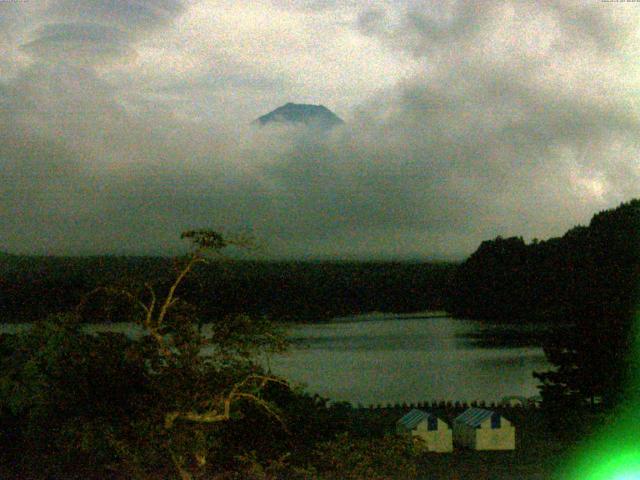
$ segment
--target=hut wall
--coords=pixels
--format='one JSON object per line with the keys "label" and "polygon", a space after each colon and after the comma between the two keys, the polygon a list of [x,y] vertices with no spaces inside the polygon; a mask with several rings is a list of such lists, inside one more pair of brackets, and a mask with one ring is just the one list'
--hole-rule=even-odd
{"label": "hut wall", "polygon": [[427,451],[438,452],[449,452],[453,451],[452,431],[445,422],[438,420],[438,426],[437,430],[428,431],[428,427],[427,422],[421,422],[412,433],[413,436],[421,438],[424,442],[425,447]]}
{"label": "hut wall", "polygon": [[498,429],[484,428],[476,429],[476,433],[475,450],[515,450],[515,428],[511,426],[503,426]]}

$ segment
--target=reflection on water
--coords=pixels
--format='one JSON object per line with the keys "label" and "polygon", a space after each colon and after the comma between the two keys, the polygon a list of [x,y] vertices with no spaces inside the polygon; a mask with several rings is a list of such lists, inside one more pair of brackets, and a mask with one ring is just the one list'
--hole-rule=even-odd
{"label": "reflection on water", "polygon": [[[498,401],[507,396],[516,395],[529,397],[538,394],[532,371],[547,370],[549,366],[540,347],[540,326],[509,327],[499,326],[488,327],[475,321],[459,320],[441,316],[426,318],[386,316],[379,314],[374,317],[368,314],[362,322],[357,316],[330,323],[297,325],[290,328],[292,347],[288,353],[271,358],[266,362],[274,372],[307,386],[307,390],[334,400],[365,404],[408,403],[434,400],[471,401],[475,400]],[[143,335],[143,330],[138,326],[129,323],[88,325],[87,330],[92,332],[111,331],[122,332],[133,338]],[[0,333],[15,333],[30,326],[23,324],[0,324]],[[211,330],[205,325],[205,333]]]}
{"label": "reflection on water", "polygon": [[[487,327],[477,322],[444,318],[408,318],[400,319],[390,317],[360,322],[338,322],[325,324],[294,326],[291,331],[293,347],[289,354],[271,359],[273,371],[305,384],[310,392],[316,392],[333,400],[346,400],[355,403],[370,404],[440,400],[467,401],[477,400],[496,401],[511,395],[532,396],[537,394],[536,381],[531,375],[534,370],[546,370],[549,366],[539,345],[539,332],[529,327],[510,327],[506,330],[496,327],[487,333]],[[506,335],[500,336],[499,330],[508,331]]]}
{"label": "reflection on water", "polygon": [[479,329],[457,333],[456,336],[464,341],[467,345],[480,348],[506,348],[529,347],[537,347],[544,344],[547,339],[552,335],[557,335],[562,333],[563,326],[554,326],[539,324],[511,325],[507,324],[498,324],[496,325],[484,325]]}

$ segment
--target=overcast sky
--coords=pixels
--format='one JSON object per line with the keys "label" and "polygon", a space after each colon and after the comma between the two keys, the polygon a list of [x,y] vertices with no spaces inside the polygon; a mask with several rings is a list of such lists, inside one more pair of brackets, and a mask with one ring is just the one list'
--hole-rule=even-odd
{"label": "overcast sky", "polygon": [[[640,195],[640,3],[546,1],[481,1],[219,0],[0,0],[0,249],[15,253],[64,254],[127,253],[172,254],[185,249],[178,236],[185,229],[210,227],[232,232],[250,231],[260,240],[263,255],[274,257],[464,258],[484,239],[515,235],[541,239],[560,235],[574,225],[587,223],[594,213]],[[347,122],[324,136],[298,127],[256,128],[250,122],[286,102],[323,104]]]}

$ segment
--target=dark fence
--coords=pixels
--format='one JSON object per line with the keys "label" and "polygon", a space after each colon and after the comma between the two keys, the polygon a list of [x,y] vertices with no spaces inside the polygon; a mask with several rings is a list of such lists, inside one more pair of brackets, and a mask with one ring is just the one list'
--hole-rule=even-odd
{"label": "dark fence", "polygon": [[453,425],[455,418],[468,408],[473,407],[485,408],[498,412],[511,422],[517,428],[529,428],[544,421],[545,409],[528,400],[523,398],[524,402],[520,405],[497,402],[475,401],[471,402],[461,401],[445,401],[445,400],[381,404],[365,406],[361,404],[353,405],[346,402],[338,402],[332,405],[334,418],[342,418],[354,435],[372,438],[395,433],[397,421],[412,409],[416,408],[432,413],[450,425]]}
{"label": "dark fence", "polygon": [[442,400],[436,401],[427,401],[414,403],[376,404],[371,404],[367,406],[359,404],[355,408],[359,410],[378,411],[390,411],[397,412],[408,411],[412,409],[431,410],[435,410],[449,412],[463,411],[472,407],[477,407],[500,411],[518,411],[536,409],[540,409],[540,403],[528,400],[527,401],[514,400],[507,402],[496,402],[474,401],[470,402],[462,401],[446,401]]}

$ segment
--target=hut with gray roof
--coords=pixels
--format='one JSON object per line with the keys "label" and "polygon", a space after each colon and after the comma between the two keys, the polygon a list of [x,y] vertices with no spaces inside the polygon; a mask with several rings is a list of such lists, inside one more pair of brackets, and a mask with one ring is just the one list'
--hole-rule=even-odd
{"label": "hut with gray roof", "polygon": [[427,451],[438,452],[449,452],[453,451],[452,432],[448,424],[432,414],[418,409],[413,409],[396,422],[396,433],[400,435],[406,435],[412,438],[420,438],[424,447]]}
{"label": "hut with gray roof", "polygon": [[496,412],[479,408],[470,408],[454,419],[453,428],[453,439],[456,446],[477,450],[515,450],[515,427],[505,418],[500,414]]}

